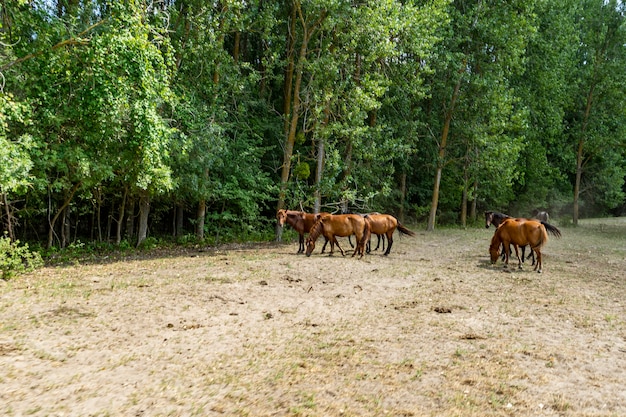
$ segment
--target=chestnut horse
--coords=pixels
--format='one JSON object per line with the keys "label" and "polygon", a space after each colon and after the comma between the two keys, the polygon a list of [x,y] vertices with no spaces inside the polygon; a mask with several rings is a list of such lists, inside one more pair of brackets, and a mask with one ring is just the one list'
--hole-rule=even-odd
{"label": "chestnut horse", "polygon": [[329,255],[333,255],[335,243],[344,257],[345,254],[336,240],[336,236],[342,237],[346,237],[354,234],[356,238],[356,247],[353,253],[353,258],[358,252],[361,258],[364,254],[364,247],[369,235],[369,225],[363,216],[355,214],[345,214],[335,215],[330,214],[320,216],[311,229],[309,236],[306,242],[306,255],[310,256],[315,247],[315,243],[319,236],[323,234],[326,239],[331,242],[331,250]]}
{"label": "chestnut horse", "polygon": [[[518,260],[518,268],[522,270],[522,262],[519,255],[518,246],[530,245],[532,250],[536,253],[536,264],[534,270],[541,274],[542,270],[542,261],[541,248],[548,240],[548,233],[544,224],[536,220],[516,219],[511,218],[502,222],[496,231],[491,241],[490,250],[491,263],[495,264],[500,255],[500,247],[503,246],[505,250],[505,267],[508,267],[508,263],[510,254],[510,243],[514,246]],[[560,237],[560,232],[556,227],[551,226],[555,231]]]}
{"label": "chestnut horse", "polygon": [[384,253],[385,257],[389,254],[393,243],[393,234],[396,229],[403,234],[411,236],[415,236],[415,233],[403,226],[395,217],[388,214],[369,214],[364,217],[369,224],[369,231],[367,239],[369,241],[369,234],[384,235],[387,239],[387,249]]}
{"label": "chestnut horse", "polygon": [[[512,218],[512,217],[506,214],[498,212],[490,211],[485,211],[485,227],[488,228],[492,225],[497,229],[504,220]],[[522,255],[521,259],[523,263],[525,260],[525,255],[526,245],[521,247]],[[531,248],[530,253],[528,257],[532,257],[532,262],[531,266],[535,264],[535,260],[534,253]],[[506,252],[503,247],[502,252],[502,260],[504,261]],[[522,220],[521,218],[517,220]]]}
{"label": "chestnut horse", "polygon": [[[320,215],[324,215],[329,213],[321,213],[315,214],[298,211],[282,209],[278,211],[276,216],[280,227],[284,227],[285,223],[289,224],[295,231],[299,233],[299,249],[297,253],[301,253],[305,251],[304,238],[304,234],[310,232],[311,228]],[[326,240],[321,252],[324,252],[326,245],[329,242]]]}

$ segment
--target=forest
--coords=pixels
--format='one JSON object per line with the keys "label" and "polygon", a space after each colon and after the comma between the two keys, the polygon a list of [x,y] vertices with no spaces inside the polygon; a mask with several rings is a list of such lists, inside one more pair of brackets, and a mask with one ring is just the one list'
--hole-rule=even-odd
{"label": "forest", "polygon": [[0,221],[4,239],[25,241],[43,248],[63,248],[81,241],[133,246],[160,236],[215,242],[273,237],[277,209],[340,212],[381,211],[432,230],[438,225],[474,225],[486,209],[528,217],[538,209],[575,226],[582,217],[626,215],[626,6],[621,0],[208,0],[0,0]]}

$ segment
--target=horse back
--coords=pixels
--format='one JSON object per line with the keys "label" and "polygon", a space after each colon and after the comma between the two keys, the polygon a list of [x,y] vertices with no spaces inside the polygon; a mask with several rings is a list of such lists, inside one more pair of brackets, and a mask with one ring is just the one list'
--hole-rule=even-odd
{"label": "horse back", "polygon": [[388,231],[395,231],[398,223],[396,218],[390,215],[386,214],[370,214],[365,217],[369,222],[370,229],[371,233],[376,234],[384,234]]}
{"label": "horse back", "polygon": [[523,219],[506,219],[498,228],[497,233],[504,244],[509,243],[521,246],[529,245],[534,248],[542,246],[547,240],[547,233],[545,228],[539,221]]}
{"label": "horse back", "polygon": [[340,214],[338,215],[330,215],[321,217],[320,221],[323,225],[325,235],[331,235],[342,237],[349,236],[357,233],[362,234],[365,226],[365,218],[357,214]]}

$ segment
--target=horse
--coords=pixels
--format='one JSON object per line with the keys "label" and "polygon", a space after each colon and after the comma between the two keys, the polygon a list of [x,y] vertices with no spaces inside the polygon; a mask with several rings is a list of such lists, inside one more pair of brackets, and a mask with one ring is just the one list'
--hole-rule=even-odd
{"label": "horse", "polygon": [[344,252],[339,245],[335,236],[344,237],[354,234],[356,238],[356,247],[353,253],[353,258],[358,252],[361,259],[364,254],[364,247],[369,235],[369,224],[364,217],[356,214],[344,214],[336,215],[329,214],[320,216],[312,227],[306,242],[306,256],[310,256],[315,247],[315,242],[322,233],[325,238],[331,242],[331,249],[329,256],[333,254],[335,243],[344,257]]}
{"label": "horse", "polygon": [[[485,211],[485,227],[488,228],[493,224],[497,229],[504,220],[512,218],[512,217],[503,213],[491,211]],[[525,259],[525,254],[526,246],[521,246],[522,254],[522,263]],[[532,257],[532,266],[535,262],[534,252],[531,250],[529,257]],[[502,260],[505,261],[505,251],[503,247],[502,252]]]}
{"label": "horse", "polygon": [[[485,211],[486,225],[487,229],[492,223],[497,229],[506,219],[512,219],[512,217],[502,213],[490,211]],[[556,227],[550,224],[546,221],[541,220],[537,220],[544,226],[547,232],[558,238],[562,237],[560,230]],[[535,258],[534,253],[531,248],[531,251],[528,257],[532,257],[532,261],[531,265],[535,265]],[[522,254],[522,263],[525,259],[525,246],[521,246]],[[515,219],[521,221],[527,221],[530,219],[520,218]],[[503,247],[502,253],[503,261],[505,257],[505,251]]]}
{"label": "horse", "polygon": [[538,220],[542,222],[549,222],[550,217],[549,216],[548,212],[544,211],[539,211],[534,214],[534,217]]}
{"label": "horse", "polygon": [[[400,233],[415,237],[415,233],[407,228],[398,221],[395,217],[388,214],[377,214],[369,214],[365,216],[365,220],[369,223],[369,230],[368,235],[373,234],[386,237],[388,242],[387,249],[384,253],[385,256],[389,255],[393,242],[393,234],[397,228]],[[369,242],[369,235],[367,239]]]}
{"label": "horse", "polygon": [[[311,228],[319,216],[328,214],[330,213],[321,213],[315,214],[299,211],[280,209],[276,215],[279,227],[284,227],[285,223],[289,224],[295,231],[299,233],[299,249],[297,253],[302,253],[305,251],[304,238],[304,234],[310,232]],[[322,249],[323,254],[329,240],[326,240]]]}
{"label": "horse", "polygon": [[[384,234],[377,234],[373,232],[371,233],[376,234],[377,238],[377,245],[375,249],[373,250],[378,250],[380,246],[382,239],[382,250],[385,250],[385,239]],[[366,248],[366,252],[369,253],[371,252],[371,238],[368,238],[368,240]],[[371,212],[366,214],[360,213],[355,213],[353,214],[358,214],[364,217],[374,214],[381,214],[378,212]],[[351,240],[351,236],[348,236],[348,240],[351,247],[351,248],[355,248]]]}
{"label": "horse", "polygon": [[[548,242],[548,233],[544,224],[540,221],[523,219],[520,220],[511,218],[503,221],[494,234],[492,238],[489,250],[492,264],[495,264],[500,255],[500,247],[503,246],[506,251],[505,267],[508,267],[508,263],[510,254],[510,243],[514,246],[518,260],[518,268],[522,270],[522,261],[519,256],[518,246],[530,245],[532,250],[536,253],[536,263],[534,268],[538,273],[542,273],[542,259],[541,248]],[[560,231],[555,227],[551,225],[557,235],[561,235]]]}

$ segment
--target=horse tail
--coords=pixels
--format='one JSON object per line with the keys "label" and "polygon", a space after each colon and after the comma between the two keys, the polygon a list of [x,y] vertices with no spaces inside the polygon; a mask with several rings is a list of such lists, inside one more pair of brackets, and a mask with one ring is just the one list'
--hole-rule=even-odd
{"label": "horse tail", "polygon": [[558,238],[559,238],[562,236],[561,232],[557,227],[550,224],[546,222],[542,221],[541,222],[541,223],[549,233]]}
{"label": "horse tail", "polygon": [[364,220],[364,227],[362,236],[360,240],[357,245],[358,248],[359,246],[364,249],[371,236],[371,232],[370,221],[365,215]]}
{"label": "horse tail", "polygon": [[398,221],[397,226],[398,231],[402,233],[403,234],[411,236],[415,236],[415,232],[412,231],[407,228]]}

